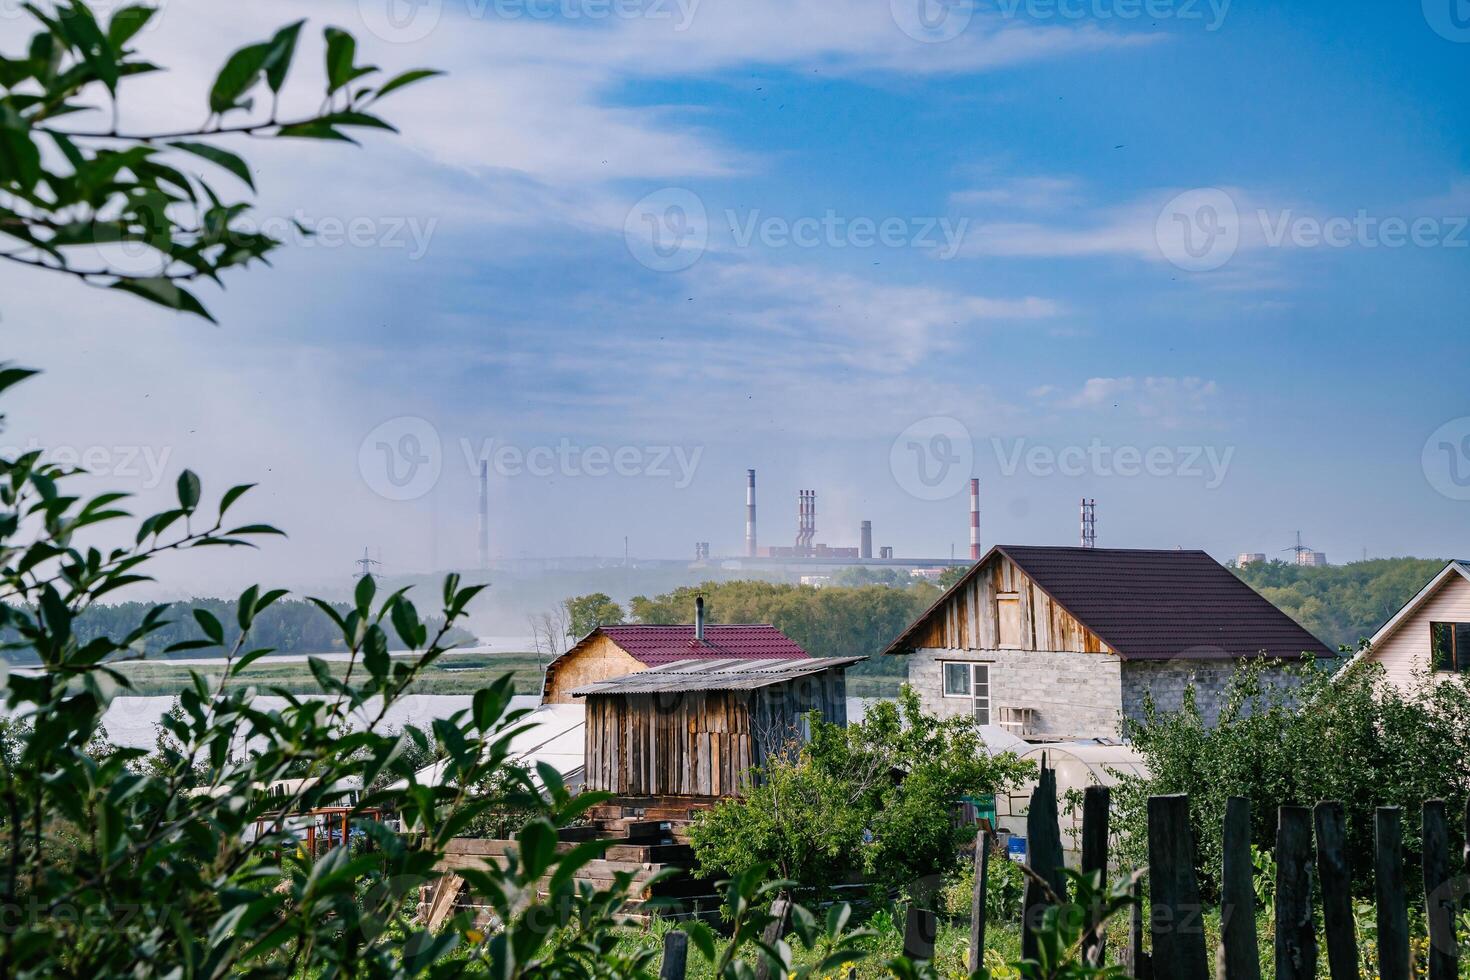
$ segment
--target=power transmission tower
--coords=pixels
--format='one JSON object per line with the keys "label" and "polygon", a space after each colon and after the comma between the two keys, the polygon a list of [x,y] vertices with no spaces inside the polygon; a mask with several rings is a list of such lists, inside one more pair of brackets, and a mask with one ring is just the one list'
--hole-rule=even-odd
{"label": "power transmission tower", "polygon": [[368,549],[365,545],[363,556],[359,559],[355,560],[354,564],[359,567],[359,578],[366,577],[370,577],[376,580],[377,576],[372,567],[382,565],[381,561],[370,557]]}

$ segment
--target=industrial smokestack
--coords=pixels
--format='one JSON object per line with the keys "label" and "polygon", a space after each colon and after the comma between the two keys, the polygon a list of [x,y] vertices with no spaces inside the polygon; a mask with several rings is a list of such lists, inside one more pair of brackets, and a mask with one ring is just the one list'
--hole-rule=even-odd
{"label": "industrial smokestack", "polygon": [[804,542],[804,538],[806,523],[806,490],[798,490],[798,519],[794,545],[797,553],[799,554]]}
{"label": "industrial smokestack", "polygon": [[817,532],[816,517],[816,491],[813,489],[808,491],[808,527],[806,545],[810,548],[814,547]]}
{"label": "industrial smokestack", "polygon": [[696,597],[695,602],[695,638],[696,642],[703,643],[705,634],[705,609],[703,597]]}
{"label": "industrial smokestack", "polygon": [[479,553],[479,566],[482,571],[488,569],[489,557],[488,502],[488,460],[482,459],[480,464],[479,485],[478,543]]}
{"label": "industrial smokestack", "polygon": [[979,482],[978,478],[971,478],[970,483],[970,557],[972,561],[977,561],[981,558],[979,524]]}
{"label": "industrial smokestack", "polygon": [[747,557],[757,557],[756,501],[755,503],[756,469],[747,469],[747,475],[746,526],[745,537]]}
{"label": "industrial smokestack", "polygon": [[872,522],[868,520],[861,521],[860,534],[860,557],[866,559],[871,559],[873,555]]}

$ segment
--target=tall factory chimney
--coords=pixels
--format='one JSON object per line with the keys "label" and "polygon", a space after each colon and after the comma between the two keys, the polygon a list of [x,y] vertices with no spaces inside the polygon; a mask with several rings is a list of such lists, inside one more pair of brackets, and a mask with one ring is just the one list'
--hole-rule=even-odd
{"label": "tall factory chimney", "polygon": [[979,523],[979,478],[972,478],[969,485],[970,495],[970,528],[969,532],[970,556],[971,561],[978,561],[981,557]]}
{"label": "tall factory chimney", "polygon": [[755,469],[747,469],[746,528],[745,532],[746,552],[747,557],[755,558],[757,555],[756,505],[755,500],[756,473]]}
{"label": "tall factory chimney", "polygon": [[817,532],[816,519],[816,491],[812,489],[807,491],[808,497],[807,524],[807,531],[806,544],[809,549],[813,548]]}
{"label": "tall factory chimney", "polygon": [[480,464],[479,487],[478,542],[479,558],[479,566],[482,571],[488,569],[489,559],[488,502],[488,460],[482,459]]}
{"label": "tall factory chimney", "polygon": [[807,503],[805,490],[798,490],[798,519],[794,545],[795,553],[800,555],[804,542],[806,523],[806,509]]}
{"label": "tall factory chimney", "polygon": [[871,559],[873,555],[872,522],[869,520],[862,520],[860,528],[860,557],[866,559]]}

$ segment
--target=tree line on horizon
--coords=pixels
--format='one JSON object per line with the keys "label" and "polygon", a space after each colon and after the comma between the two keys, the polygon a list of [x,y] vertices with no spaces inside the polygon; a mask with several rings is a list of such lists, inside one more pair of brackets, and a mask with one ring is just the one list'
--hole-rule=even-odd
{"label": "tree line on horizon", "polygon": [[[100,637],[124,635],[152,609],[160,605],[166,606],[166,624],[140,640],[141,652],[153,659],[169,659],[168,647],[198,637],[195,609],[213,615],[221,623],[227,643],[233,643],[240,632],[234,614],[236,601],[218,598],[196,598],[171,604],[136,602],[93,604],[78,614],[71,627],[78,641],[84,645]],[[346,651],[340,630],[308,599],[282,598],[260,612],[251,625],[251,646],[268,648],[280,654],[316,654]],[[0,629],[0,650],[7,661],[22,664],[35,662],[34,651],[27,648],[13,628]],[[459,644],[473,642],[474,636],[469,631],[455,625],[446,638],[447,642]],[[383,623],[391,649],[402,649],[407,646],[391,623]],[[331,603],[340,615],[352,608],[345,603]],[[196,650],[178,652],[179,657],[199,656]],[[426,621],[431,629],[438,629],[439,623]]]}

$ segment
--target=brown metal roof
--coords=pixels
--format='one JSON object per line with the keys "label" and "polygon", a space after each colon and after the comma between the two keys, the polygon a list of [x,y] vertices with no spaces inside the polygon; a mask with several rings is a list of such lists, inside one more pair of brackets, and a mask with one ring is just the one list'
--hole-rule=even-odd
{"label": "brown metal roof", "polygon": [[[1125,660],[1221,660],[1263,656],[1294,661],[1305,653],[1322,658],[1336,654],[1204,551],[1117,549],[1001,545],[995,547],[960,580],[965,583],[998,553],[1007,556],[1042,590]],[[956,584],[884,651],[890,653],[908,650],[907,639],[938,607],[960,592]]]}
{"label": "brown metal roof", "polygon": [[588,636],[603,635],[645,665],[654,666],[692,658],[716,659],[735,658],[768,659],[806,657],[806,651],[772,624],[705,624],[703,642],[695,640],[695,626],[691,624],[649,625],[601,625]]}
{"label": "brown metal roof", "polygon": [[753,690],[816,674],[834,668],[844,668],[865,658],[859,657],[833,657],[823,658],[802,657],[759,660],[744,658],[717,660],[702,658],[677,661],[577,688],[571,692],[574,697],[592,694],[630,694],[680,692],[710,690]]}

